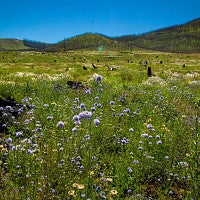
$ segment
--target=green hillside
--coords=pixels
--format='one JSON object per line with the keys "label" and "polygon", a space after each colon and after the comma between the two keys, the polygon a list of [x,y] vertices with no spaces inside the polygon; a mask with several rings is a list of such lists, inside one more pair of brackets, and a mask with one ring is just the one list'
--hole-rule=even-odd
{"label": "green hillside", "polygon": [[26,50],[31,49],[27,46],[25,46],[22,40],[14,39],[0,39],[0,51],[6,51],[21,50]]}
{"label": "green hillside", "polygon": [[137,46],[137,47],[150,49],[158,51],[175,52],[181,52],[185,53],[194,52],[200,52],[200,18],[195,20],[194,20],[185,24],[171,27],[165,28],[136,36],[134,35],[124,36],[117,38],[115,38],[116,40],[124,43],[128,46]]}
{"label": "green hillside", "polygon": [[133,50],[137,48],[150,49],[156,51],[172,52],[185,53],[196,53],[200,52],[200,18],[198,18],[185,24],[169,27],[146,33],[138,35],[130,35],[112,38],[101,34],[87,33],[70,38],[54,44],[50,44],[29,40],[5,39],[0,39],[0,51],[19,50],[33,50],[38,51],[61,52],[79,50],[98,50],[99,46],[106,50]]}
{"label": "green hillside", "polygon": [[83,49],[92,50],[98,50],[99,47],[102,47],[108,50],[113,50],[126,49],[126,44],[125,46],[122,42],[114,40],[106,36],[100,34],[86,33],[84,34],[67,39],[51,46],[47,48],[46,49],[46,50],[56,52],[64,51],[77,50]]}

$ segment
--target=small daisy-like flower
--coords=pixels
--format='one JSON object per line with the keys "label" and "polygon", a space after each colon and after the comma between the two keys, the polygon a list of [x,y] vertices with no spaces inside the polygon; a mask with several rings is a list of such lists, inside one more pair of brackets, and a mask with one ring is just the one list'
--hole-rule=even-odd
{"label": "small daisy-like flower", "polygon": [[57,123],[57,127],[60,128],[64,128],[64,122],[60,121]]}

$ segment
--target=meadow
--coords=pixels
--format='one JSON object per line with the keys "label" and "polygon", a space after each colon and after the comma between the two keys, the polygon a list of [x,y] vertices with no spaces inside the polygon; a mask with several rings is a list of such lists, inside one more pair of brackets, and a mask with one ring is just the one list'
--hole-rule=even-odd
{"label": "meadow", "polygon": [[[0,97],[4,99],[13,99],[20,105],[17,117],[11,116],[12,107],[0,107],[1,117],[0,121],[4,130],[1,134],[0,147],[0,199],[13,200],[33,200],[96,199],[189,199],[199,199],[200,195],[200,91],[200,54],[178,54],[139,50],[133,51],[104,51],[75,51],[59,53],[25,52],[0,52]],[[67,81],[79,81],[85,86],[77,89],[72,88],[67,85]],[[152,76],[148,77],[145,62],[152,68]]]}

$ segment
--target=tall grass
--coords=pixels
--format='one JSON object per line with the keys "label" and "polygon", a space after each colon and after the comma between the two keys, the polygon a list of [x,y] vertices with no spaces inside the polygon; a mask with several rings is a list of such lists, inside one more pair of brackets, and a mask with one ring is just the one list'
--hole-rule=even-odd
{"label": "tall grass", "polygon": [[[10,123],[6,124],[8,131],[2,140],[1,149],[1,170],[0,195],[1,199],[124,199],[198,199],[200,195],[199,190],[200,186],[199,163],[200,150],[199,131],[200,116],[199,109],[199,86],[176,80],[165,80],[166,84],[152,83],[141,72],[137,72],[141,78],[136,77],[133,83],[131,76],[124,71],[117,77],[106,75],[101,70],[103,79],[94,78],[89,81],[86,89],[73,90],[66,85],[68,78],[61,77],[55,81],[44,76],[39,76],[35,78],[23,76],[16,81],[14,85],[0,85],[1,93],[5,98],[8,93],[23,105],[24,111]],[[126,77],[122,82],[121,77]]]}

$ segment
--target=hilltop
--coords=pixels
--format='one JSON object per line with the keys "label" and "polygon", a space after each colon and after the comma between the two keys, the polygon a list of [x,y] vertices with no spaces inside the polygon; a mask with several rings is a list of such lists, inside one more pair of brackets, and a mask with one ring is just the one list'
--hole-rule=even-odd
{"label": "hilltop", "polygon": [[27,50],[31,48],[27,46],[23,43],[23,41],[22,40],[14,39],[6,39],[2,38],[4,39],[0,39],[0,51],[7,51],[22,50]]}
{"label": "hilltop", "polygon": [[129,35],[117,37],[109,37],[101,34],[95,33],[87,33],[69,38],[55,44],[50,44],[28,40],[4,39],[0,39],[0,51],[11,50],[28,50],[43,51],[58,52],[80,50],[97,50],[100,46],[107,50],[133,50],[136,48],[148,49],[156,51],[172,52],[183,53],[196,53],[200,52],[200,18],[199,18],[184,24],[165,28],[138,35]]}
{"label": "hilltop", "polygon": [[86,34],[79,35],[65,40],[53,45],[48,48],[47,49],[47,50],[56,52],[60,51],[79,50],[84,50],[82,49],[89,50],[96,50],[100,47],[102,47],[108,50],[113,50],[126,49],[126,46],[123,42],[117,41],[114,39],[104,35],[95,33],[84,33]]}

